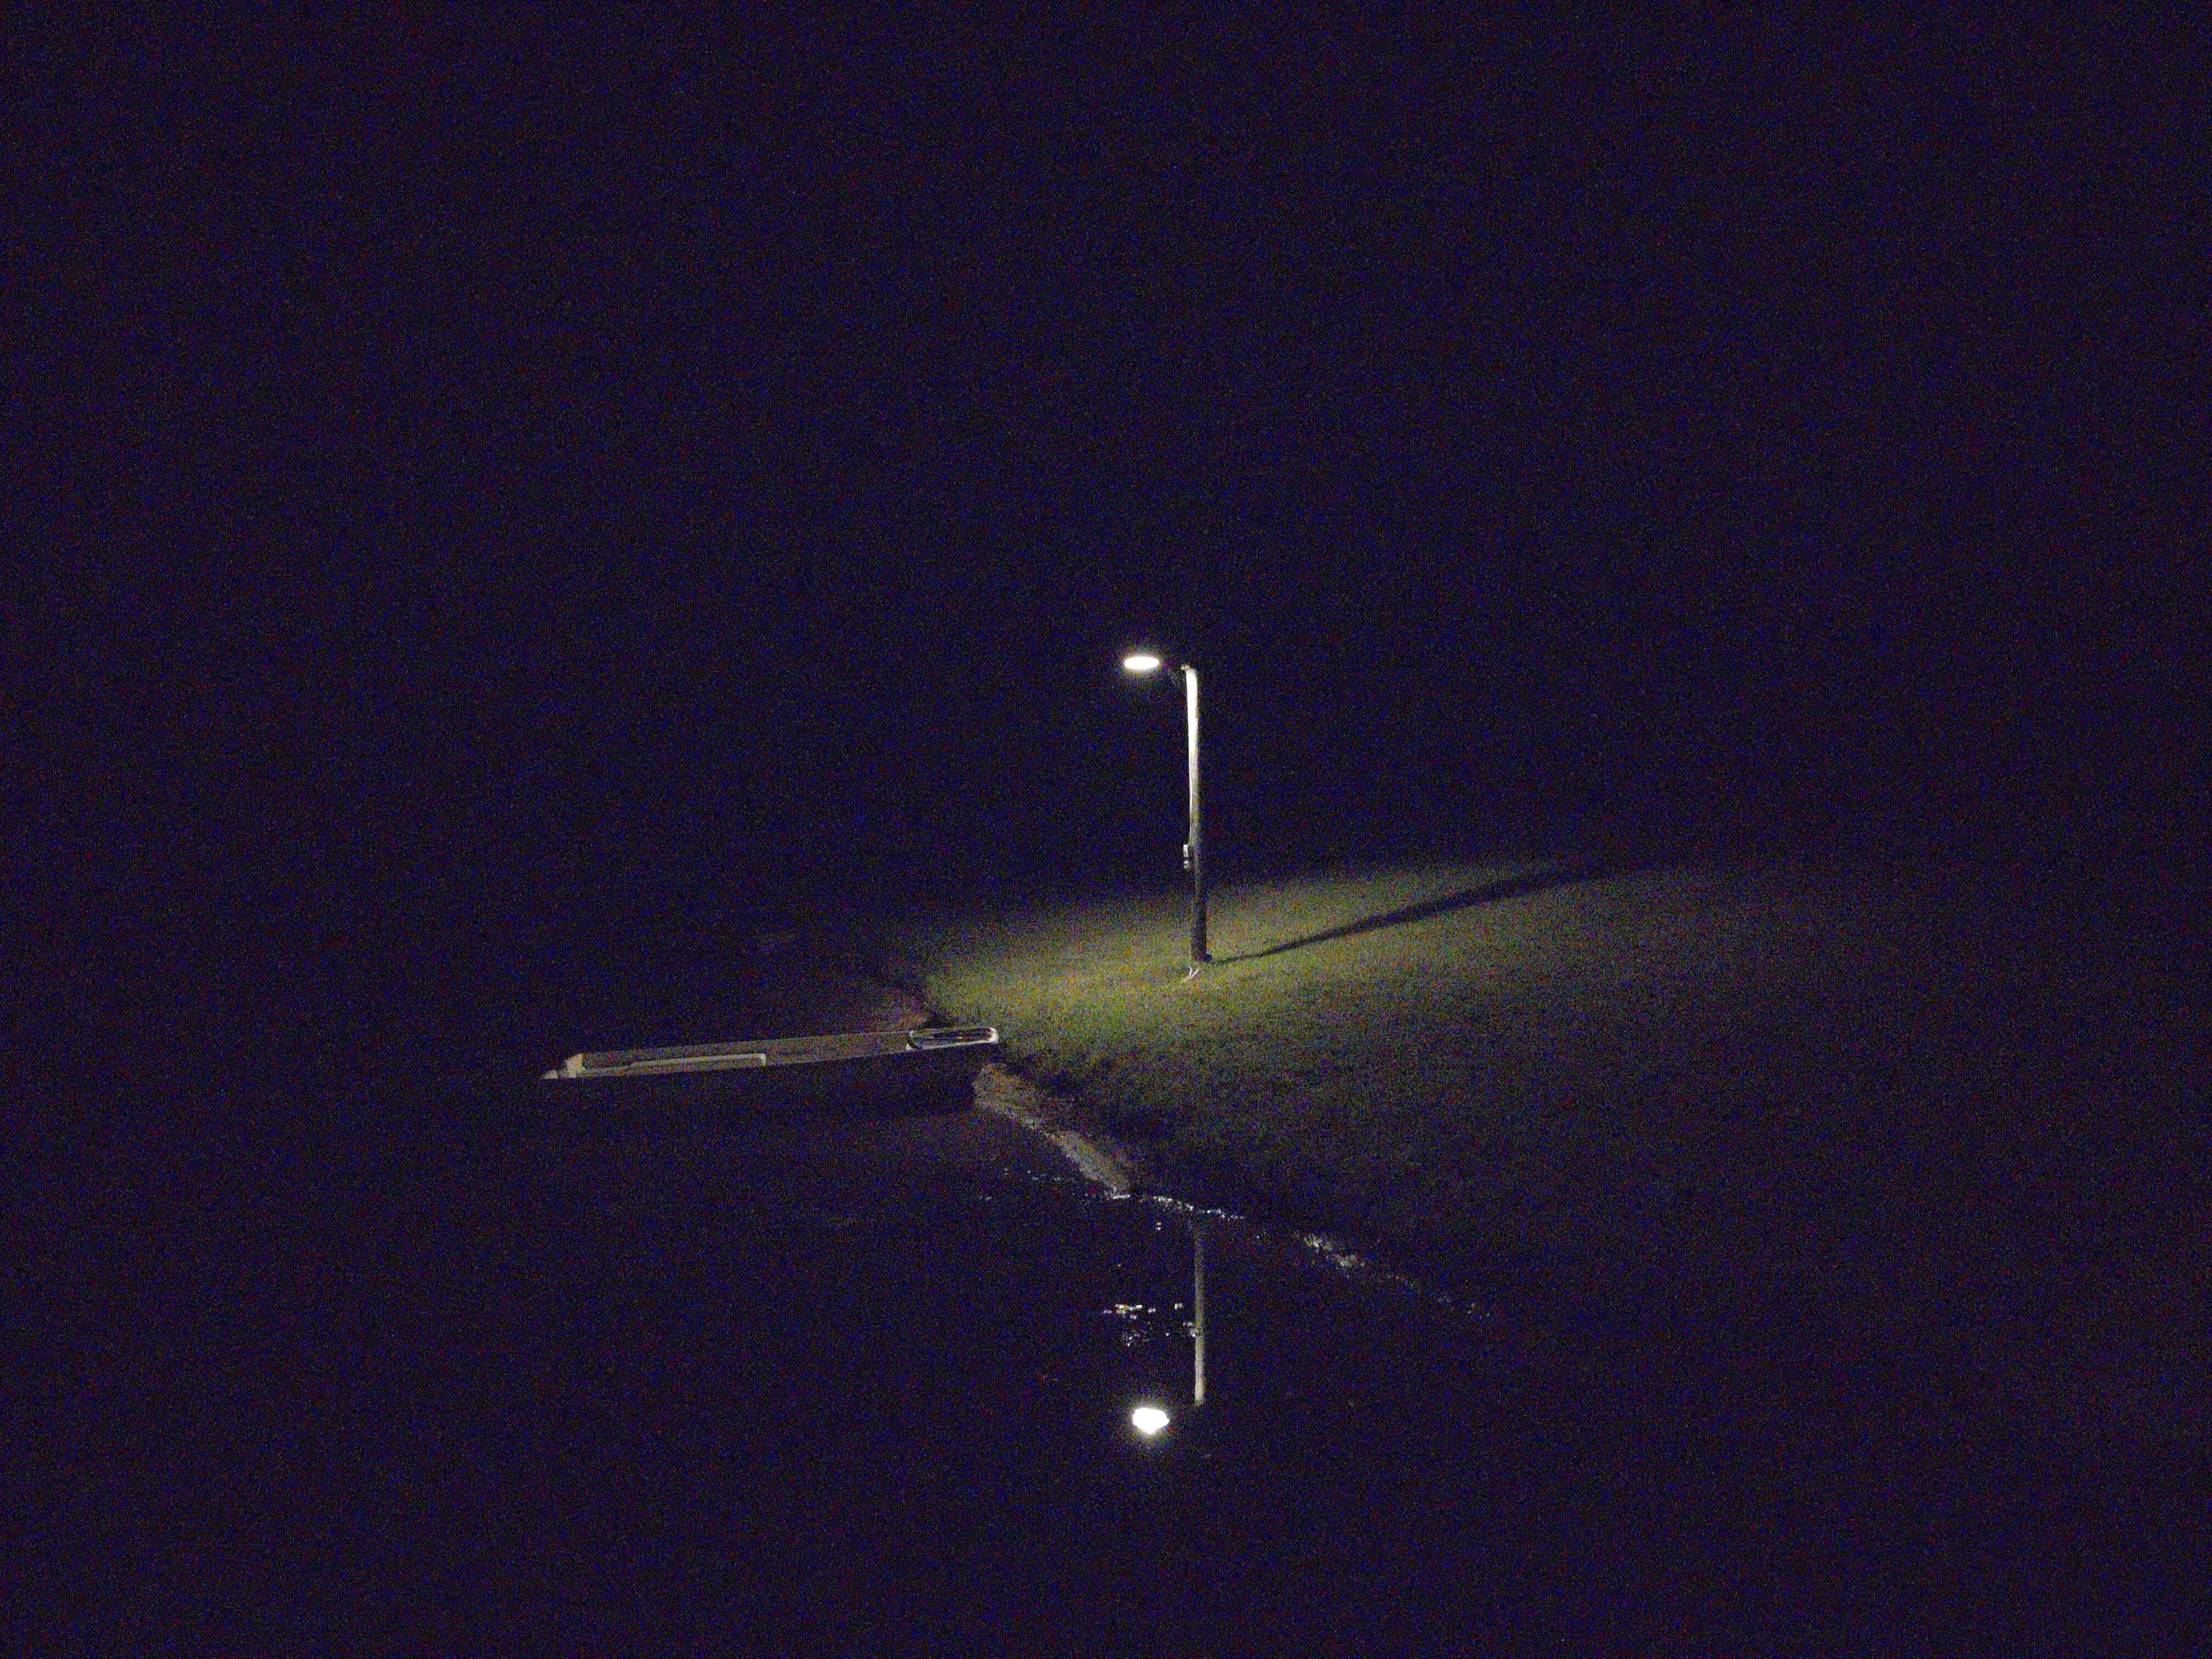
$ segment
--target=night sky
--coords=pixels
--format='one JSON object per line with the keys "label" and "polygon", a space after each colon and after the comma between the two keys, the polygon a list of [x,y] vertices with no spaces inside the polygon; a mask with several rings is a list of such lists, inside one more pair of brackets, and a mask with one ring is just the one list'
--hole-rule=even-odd
{"label": "night sky", "polygon": [[1943,21],[1803,27],[1721,9],[1665,24],[1587,9],[1336,30],[1066,16],[1022,33],[833,20],[757,33],[658,9],[565,26],[474,7],[405,34],[260,26],[229,39],[16,21],[7,400],[28,457],[11,481],[17,870],[79,907],[179,917],[200,970],[310,978],[337,961],[503,971],[775,909],[794,890],[1009,890],[1176,866],[1182,752],[1174,697],[1125,683],[1115,665],[1139,640],[1203,663],[1219,872],[1337,852],[1848,842],[1948,821],[2080,843],[2164,822],[2189,797],[2204,512],[2207,62],[2191,39]]}

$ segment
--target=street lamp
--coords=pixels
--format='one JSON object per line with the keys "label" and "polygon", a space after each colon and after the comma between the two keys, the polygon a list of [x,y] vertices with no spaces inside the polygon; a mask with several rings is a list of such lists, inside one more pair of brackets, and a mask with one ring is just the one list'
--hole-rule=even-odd
{"label": "street lamp", "polygon": [[[1207,910],[1202,836],[1199,675],[1194,665],[1185,663],[1176,666],[1185,690],[1188,762],[1188,827],[1183,860],[1194,879],[1188,978],[1195,975],[1201,965],[1210,961],[1207,929]],[[1122,666],[1127,672],[1139,675],[1153,673],[1163,666],[1162,658],[1140,651],[1124,657]]]}

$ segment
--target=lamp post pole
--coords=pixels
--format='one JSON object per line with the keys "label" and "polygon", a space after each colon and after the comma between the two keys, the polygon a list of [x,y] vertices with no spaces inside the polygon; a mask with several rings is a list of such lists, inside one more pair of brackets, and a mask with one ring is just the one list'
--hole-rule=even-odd
{"label": "lamp post pole", "polygon": [[1200,744],[1200,690],[1198,670],[1188,662],[1182,666],[1185,690],[1188,758],[1188,838],[1186,847],[1186,861],[1193,879],[1193,902],[1189,955],[1191,976],[1210,960],[1203,840]]}
{"label": "lamp post pole", "polygon": [[[1188,979],[1195,976],[1201,965],[1210,962],[1204,854],[1200,751],[1200,681],[1196,665],[1183,662],[1176,671],[1182,678],[1184,688],[1188,744],[1188,837],[1183,848],[1184,865],[1192,875],[1193,899]],[[1123,658],[1124,671],[1141,676],[1155,672],[1164,665],[1160,657],[1148,650],[1132,653]]]}

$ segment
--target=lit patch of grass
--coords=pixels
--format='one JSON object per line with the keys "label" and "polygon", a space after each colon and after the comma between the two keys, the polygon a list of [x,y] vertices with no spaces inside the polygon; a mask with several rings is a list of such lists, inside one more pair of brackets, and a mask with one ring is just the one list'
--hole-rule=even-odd
{"label": "lit patch of grass", "polygon": [[[1081,1093],[1117,1131],[1150,1152],[1169,1182],[1381,1235],[1427,1257],[1477,1261],[1508,1255],[1591,1289],[1662,1283],[1670,1296],[1868,1297],[1943,1319],[1968,1285],[2054,1317],[2055,1256],[2083,1249],[2129,1256],[2130,1307],[2166,1307],[2203,1277],[2203,991],[2169,919],[2188,887],[2161,872],[1929,869],[1840,862],[1636,870],[1547,880],[1540,866],[1437,863],[1233,887],[1216,896],[1213,967],[1184,982],[1185,899],[1172,893],[914,921],[878,937],[888,965],[951,1018],[999,1024],[1017,1061],[1048,1084]],[[2086,1291],[2063,1318],[2101,1326]],[[2038,1270],[2016,1246],[2032,1226]]]}

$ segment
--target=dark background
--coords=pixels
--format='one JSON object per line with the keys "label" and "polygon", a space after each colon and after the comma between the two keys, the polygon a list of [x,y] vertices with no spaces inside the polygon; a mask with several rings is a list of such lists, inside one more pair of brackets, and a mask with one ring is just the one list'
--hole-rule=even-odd
{"label": "dark background", "polygon": [[663,9],[563,23],[477,9],[394,34],[263,24],[231,38],[15,17],[8,401],[24,458],[9,489],[13,884],[58,930],[29,935],[59,1012],[143,1024],[154,1007],[237,1051],[481,1043],[551,1048],[726,989],[730,943],[806,895],[1010,894],[1141,873],[1177,879],[1182,750],[1174,696],[1124,682],[1116,659],[1144,639],[1206,664],[1216,865],[1223,878],[1340,854],[1978,842],[2081,854],[2168,839],[2194,799],[2207,329],[2205,53],[2192,36],[1933,19],[1804,27],[1724,10],[1662,22],[1539,7],[1498,19],[1318,31],[1060,17],[1019,35],[831,19],[744,32]]}

